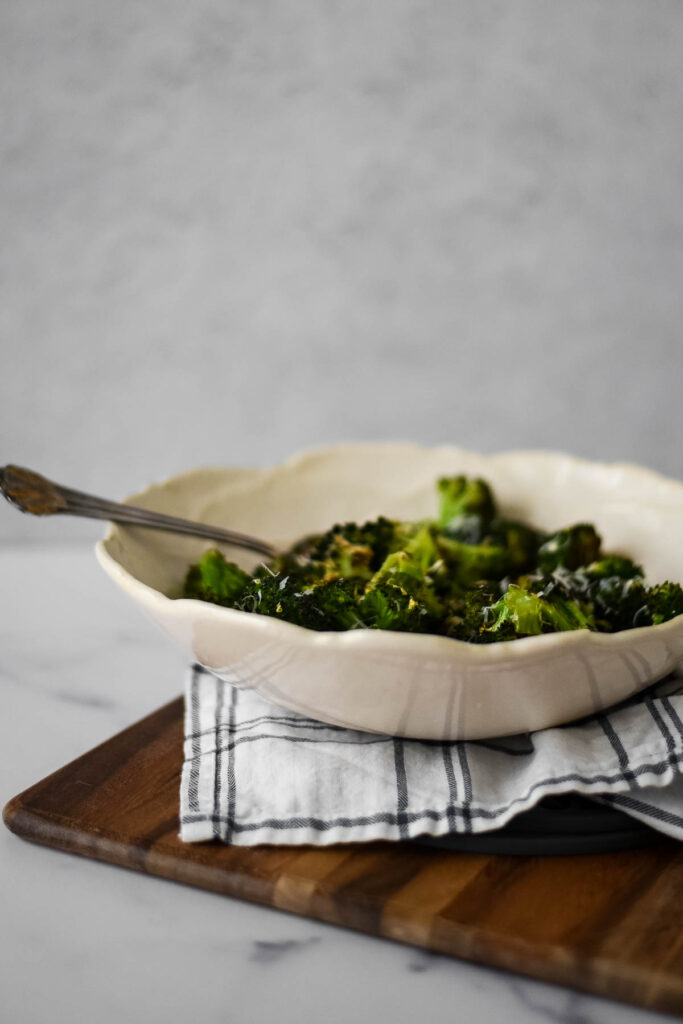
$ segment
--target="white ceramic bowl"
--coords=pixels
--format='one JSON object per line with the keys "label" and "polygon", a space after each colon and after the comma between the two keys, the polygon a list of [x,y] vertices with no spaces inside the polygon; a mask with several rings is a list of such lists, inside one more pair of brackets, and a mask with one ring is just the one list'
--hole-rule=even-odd
{"label": "white ceramic bowl", "polygon": [[[683,658],[683,616],[661,625],[606,635],[581,630],[480,646],[437,636],[363,630],[321,633],[263,616],[178,598],[187,568],[208,545],[203,542],[143,528],[114,526],[96,548],[100,563],[117,584],[197,661],[230,682],[253,688],[274,703],[320,720],[352,728],[433,740],[484,738],[553,726],[609,707],[668,674]],[[435,481],[441,475],[461,473],[482,476],[491,483],[503,513],[551,530],[582,520],[596,523],[607,551],[628,554],[644,566],[648,583],[683,579],[683,485],[636,466],[599,464],[560,454],[528,452],[483,456],[449,447],[431,449],[396,443],[339,445],[301,454],[273,469],[199,469],[173,478],[128,499],[129,503],[247,532],[281,545],[341,521],[371,519],[379,514],[408,519],[436,515]],[[249,570],[257,563],[254,555],[225,547],[225,554]]]}

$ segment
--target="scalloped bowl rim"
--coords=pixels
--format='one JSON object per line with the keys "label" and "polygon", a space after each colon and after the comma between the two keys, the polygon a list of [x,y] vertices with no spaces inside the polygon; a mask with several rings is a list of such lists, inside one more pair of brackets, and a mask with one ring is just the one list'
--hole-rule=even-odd
{"label": "scalloped bowl rim", "polygon": [[[315,631],[289,622],[187,598],[172,598],[138,579],[119,564],[106,548],[106,543],[120,531],[116,524],[110,524],[105,537],[96,543],[96,555],[103,568],[126,588],[143,589],[151,601],[163,605],[201,605],[203,614],[234,622],[259,618],[270,632],[278,631],[283,638],[290,637],[320,646],[368,646],[376,649],[399,645],[404,652],[426,653],[428,648],[457,651],[460,657],[494,662],[512,657],[529,657],[533,651],[544,652],[550,647],[586,645],[591,646],[618,647],[623,637],[634,639],[656,631],[673,630],[683,623],[683,614],[656,626],[646,626],[609,634],[583,629],[551,633],[482,645],[434,634],[422,634],[370,629],[353,629],[342,631]],[[482,459],[533,457],[556,458],[579,465],[627,472],[678,490],[683,509],[683,483],[634,463],[590,460],[562,452],[539,449],[518,449],[490,455],[480,454]],[[431,446],[394,442],[360,443],[314,446],[296,453],[275,466],[256,470],[262,479],[294,470],[312,458],[357,448],[409,447],[417,451],[432,452],[440,450],[455,454],[480,455],[471,451],[451,446]],[[124,499],[124,503],[132,504],[156,490],[207,473],[219,473],[233,467],[201,466],[165,478]]]}

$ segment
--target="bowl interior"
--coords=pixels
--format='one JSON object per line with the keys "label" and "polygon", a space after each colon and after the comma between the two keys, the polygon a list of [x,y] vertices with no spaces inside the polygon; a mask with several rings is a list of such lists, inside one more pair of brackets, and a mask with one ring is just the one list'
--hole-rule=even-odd
{"label": "bowl interior", "polygon": [[[128,499],[129,503],[203,522],[233,528],[281,545],[340,521],[369,519],[379,515],[409,519],[436,515],[435,481],[441,475],[463,473],[485,477],[492,485],[501,510],[506,516],[528,520],[541,528],[554,529],[581,521],[592,521],[602,535],[605,551],[627,554],[643,565],[649,584],[667,579],[683,580],[683,485],[640,467],[618,464],[602,464],[550,453],[510,453],[488,457],[450,448],[427,449],[407,444],[341,445],[305,453],[272,470],[228,469],[198,469],[153,486]],[[179,597],[187,568],[211,544],[149,529],[114,526],[103,543],[104,549],[129,576],[169,597]],[[249,570],[259,561],[253,554],[224,546],[225,554]]]}

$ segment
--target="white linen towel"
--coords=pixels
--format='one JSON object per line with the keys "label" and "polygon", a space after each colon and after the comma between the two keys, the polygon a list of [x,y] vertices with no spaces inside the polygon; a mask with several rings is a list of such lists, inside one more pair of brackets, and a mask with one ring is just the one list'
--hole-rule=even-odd
{"label": "white linen towel", "polygon": [[683,839],[683,677],[671,677],[609,711],[560,727],[500,739],[462,742],[429,742],[354,731],[315,721],[267,702],[252,690],[230,686],[196,664],[189,670],[186,683],[184,761],[181,789],[181,839],[188,842],[219,840],[237,845],[276,844],[324,844],[378,840],[403,840],[426,834],[473,833],[496,829],[549,794],[576,792],[599,798],[671,836]]}

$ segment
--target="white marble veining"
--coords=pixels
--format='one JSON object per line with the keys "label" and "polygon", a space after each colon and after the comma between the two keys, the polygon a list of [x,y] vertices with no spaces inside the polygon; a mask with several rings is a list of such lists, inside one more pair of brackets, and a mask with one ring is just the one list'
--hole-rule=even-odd
{"label": "white marble veining", "polygon": [[[413,949],[33,845],[1,829],[0,834],[0,1019],[11,1024],[65,1024],[78,1020],[164,1024],[200,1020],[209,1024],[248,1024],[326,1021],[332,1024],[446,1019],[478,1024],[503,1021],[507,1024],[646,1024],[668,1018]],[[0,545],[0,682],[4,710],[0,718],[0,803],[180,692],[184,657],[132,609],[99,570],[91,549],[82,545]],[[40,631],[26,624],[40,619]]]}

